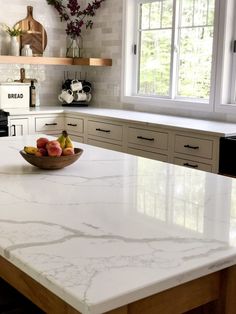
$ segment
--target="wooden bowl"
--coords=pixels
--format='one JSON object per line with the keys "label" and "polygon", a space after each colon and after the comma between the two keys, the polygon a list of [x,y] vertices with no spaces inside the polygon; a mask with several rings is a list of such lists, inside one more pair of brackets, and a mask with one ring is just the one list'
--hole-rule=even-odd
{"label": "wooden bowl", "polygon": [[32,165],[37,167],[41,169],[52,170],[61,169],[73,163],[77,160],[78,160],[81,155],[83,152],[83,150],[79,148],[74,148],[75,153],[74,155],[70,155],[57,157],[46,156],[38,157],[37,156],[28,154],[23,150],[20,151],[21,156],[28,162]]}

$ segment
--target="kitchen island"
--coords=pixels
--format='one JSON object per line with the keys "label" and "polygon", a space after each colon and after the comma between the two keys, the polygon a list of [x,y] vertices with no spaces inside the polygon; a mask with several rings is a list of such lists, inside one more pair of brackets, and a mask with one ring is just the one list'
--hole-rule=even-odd
{"label": "kitchen island", "polygon": [[0,276],[28,297],[47,313],[68,313],[97,314],[108,312],[112,314],[133,314],[180,313],[208,303],[210,313],[235,313],[236,273],[236,180],[213,174],[107,150],[83,144],[76,144],[85,151],[80,159],[74,164],[63,169],[51,171],[41,170],[30,165],[20,156],[19,151],[26,145],[34,146],[37,136],[0,138],[0,197],[1,201],[0,220]]}

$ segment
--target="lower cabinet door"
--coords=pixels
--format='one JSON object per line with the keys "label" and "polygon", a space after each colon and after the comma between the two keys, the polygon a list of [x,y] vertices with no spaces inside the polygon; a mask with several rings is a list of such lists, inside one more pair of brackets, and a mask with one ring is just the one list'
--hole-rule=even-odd
{"label": "lower cabinet door", "polygon": [[187,167],[189,168],[201,170],[209,172],[212,172],[212,165],[199,162],[191,160],[178,158],[174,158],[174,164]]}
{"label": "lower cabinet door", "polygon": [[71,140],[76,142],[83,143],[84,143],[84,138],[82,136],[78,136],[70,134],[69,137],[70,135]]}
{"label": "lower cabinet door", "polygon": [[88,139],[87,144],[99,147],[108,149],[118,151],[122,151],[122,149],[121,145],[119,145],[107,142],[100,141],[92,139]]}
{"label": "lower cabinet door", "polygon": [[29,134],[29,120],[27,118],[23,118],[21,119],[12,119],[10,120],[9,135],[12,136],[21,136]]}
{"label": "lower cabinet door", "polygon": [[157,153],[151,152],[146,151],[132,148],[128,148],[127,152],[130,154],[135,155],[152,159],[161,161],[166,162],[168,161],[168,156],[164,154]]}

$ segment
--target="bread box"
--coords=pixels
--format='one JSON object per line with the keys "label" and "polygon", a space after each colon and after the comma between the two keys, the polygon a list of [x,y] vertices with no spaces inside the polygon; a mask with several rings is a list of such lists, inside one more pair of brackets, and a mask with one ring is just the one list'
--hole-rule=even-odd
{"label": "bread box", "polygon": [[29,108],[29,92],[30,84],[28,83],[21,83],[13,82],[11,83],[0,83],[0,109],[12,109]]}

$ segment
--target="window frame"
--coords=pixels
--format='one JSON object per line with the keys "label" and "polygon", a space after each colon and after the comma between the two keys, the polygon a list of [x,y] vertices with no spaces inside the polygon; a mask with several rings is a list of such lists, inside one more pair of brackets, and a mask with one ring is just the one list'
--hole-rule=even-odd
{"label": "window frame", "polygon": [[225,2],[220,2],[219,5],[219,33],[220,43],[221,43],[218,47],[218,51],[217,64],[216,68],[217,72],[215,86],[215,112],[224,113],[236,113],[236,103],[232,100],[232,96],[235,90],[236,93],[236,77],[233,73],[233,71],[236,71],[236,66],[234,69],[233,66],[236,65],[233,61],[233,49],[232,44],[236,37],[236,3],[232,0],[225,0]]}
{"label": "window frame", "polygon": [[[225,35],[228,28],[227,22],[229,11],[232,10],[232,6],[233,0],[215,0],[215,10],[214,29],[212,62],[211,85],[209,101],[200,99],[182,98],[170,99],[159,97],[136,95],[133,92],[135,84],[133,77],[135,76],[137,81],[137,74],[133,70],[135,65],[138,61],[133,52],[134,43],[136,42],[135,37],[135,28],[133,23],[137,23],[133,16],[135,11],[137,19],[137,5],[142,0],[123,0],[124,9],[123,12],[123,47],[122,56],[123,62],[122,73],[121,102],[132,105],[132,109],[138,110],[155,111],[159,109],[163,111],[173,109],[186,112],[185,110],[207,112],[225,112],[225,108],[222,108],[222,104],[229,106],[229,101],[226,102],[224,98],[225,94],[229,94],[229,89],[226,85],[222,86],[223,76],[225,69],[225,51],[226,47],[229,43],[222,34]],[[143,1],[146,2],[150,2],[149,0]]]}

